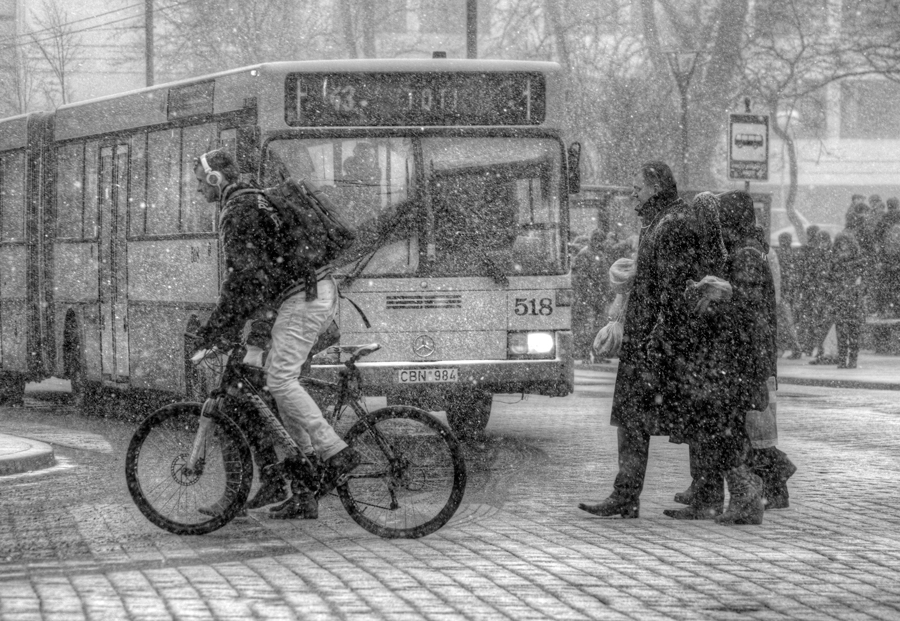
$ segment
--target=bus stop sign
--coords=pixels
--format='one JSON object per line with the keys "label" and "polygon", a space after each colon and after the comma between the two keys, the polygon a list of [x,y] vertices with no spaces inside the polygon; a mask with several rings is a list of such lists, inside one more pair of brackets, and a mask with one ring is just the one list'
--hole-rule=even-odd
{"label": "bus stop sign", "polygon": [[729,137],[728,166],[730,179],[738,179],[763,181],[768,180],[769,126],[769,117],[762,115],[740,114],[729,114]]}

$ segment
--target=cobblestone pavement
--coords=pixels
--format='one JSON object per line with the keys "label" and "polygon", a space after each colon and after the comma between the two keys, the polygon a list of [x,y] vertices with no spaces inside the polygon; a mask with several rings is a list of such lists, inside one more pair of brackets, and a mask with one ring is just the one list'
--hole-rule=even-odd
{"label": "cobblestone pavement", "polygon": [[58,465],[41,472],[0,478],[0,619],[399,619],[637,619],[837,619],[900,620],[900,458],[900,405],[895,392],[790,386],[779,392],[780,445],[800,468],[791,482],[791,509],[767,512],[762,527],[725,527],[706,522],[677,522],[661,515],[688,482],[687,448],[654,438],[650,464],[639,520],[601,520],[576,510],[578,501],[600,499],[608,493],[616,467],[615,434],[608,425],[612,375],[581,369],[577,375],[577,394],[565,399],[497,397],[486,441],[467,450],[472,479],[460,512],[441,531],[420,540],[381,540],[354,525],[335,499],[324,502],[319,521],[270,521],[253,514],[203,537],[175,537],[147,523],[130,501],[123,482],[123,455],[133,425],[80,417],[64,410],[0,409],[0,430],[53,443]]}

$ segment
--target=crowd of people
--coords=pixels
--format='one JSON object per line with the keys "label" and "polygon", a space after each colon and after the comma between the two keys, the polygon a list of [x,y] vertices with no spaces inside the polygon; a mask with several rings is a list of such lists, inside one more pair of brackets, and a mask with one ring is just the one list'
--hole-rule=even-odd
{"label": "crowd of people", "polygon": [[[805,232],[805,243],[795,248],[792,233],[781,233],[774,257],[780,269],[779,334],[778,339],[779,349],[791,357],[812,356],[811,364],[836,364],[841,368],[853,368],[857,366],[861,329],[867,315],[897,318],[900,311],[900,201],[892,196],[885,204],[878,195],[869,196],[868,203],[862,195],[854,195],[847,213],[843,230],[832,239],[831,234],[815,225],[809,226]],[[837,356],[826,354],[825,340],[833,325],[837,339]]]}

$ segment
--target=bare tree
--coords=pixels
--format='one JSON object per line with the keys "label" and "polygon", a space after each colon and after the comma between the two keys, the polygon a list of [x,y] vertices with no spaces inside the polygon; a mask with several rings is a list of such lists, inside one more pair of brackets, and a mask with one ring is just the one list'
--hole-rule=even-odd
{"label": "bare tree", "polygon": [[2,103],[4,115],[11,115],[24,114],[30,110],[37,91],[36,67],[37,63],[36,59],[29,55],[22,45],[13,42],[5,52],[5,63],[0,66],[0,86],[2,86]]}
{"label": "bare tree", "polygon": [[30,33],[31,41],[49,67],[58,85],[59,92],[45,84],[45,92],[50,100],[54,101],[58,95],[63,105],[72,99],[71,87],[68,79],[75,68],[82,53],[83,47],[74,27],[70,24],[69,16],[60,0],[43,0],[40,13],[32,12],[32,20],[39,27]]}
{"label": "bare tree", "polygon": [[861,12],[858,20],[851,14],[838,15],[840,4],[832,4],[830,12],[821,12],[821,3],[812,0],[781,0],[762,4],[749,28],[741,86],[747,94],[762,102],[770,116],[773,132],[783,142],[788,161],[789,185],[784,207],[800,241],[805,241],[805,231],[795,208],[799,171],[796,145],[791,128],[794,111],[803,101],[822,93],[827,86],[853,77],[878,76],[896,80],[900,77],[900,11],[868,6],[871,12]]}
{"label": "bare tree", "polygon": [[340,37],[334,30],[331,19],[334,3],[314,0],[270,0],[266,2],[247,2],[243,0],[208,1],[181,3],[174,9],[157,11],[157,68],[161,81],[224,70],[263,62],[332,57],[339,55]]}

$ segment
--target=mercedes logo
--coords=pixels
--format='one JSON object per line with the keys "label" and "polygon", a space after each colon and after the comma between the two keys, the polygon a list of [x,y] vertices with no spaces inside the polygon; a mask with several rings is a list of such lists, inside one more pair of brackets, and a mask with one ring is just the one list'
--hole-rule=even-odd
{"label": "mercedes logo", "polygon": [[435,353],[435,344],[433,339],[426,335],[421,335],[415,339],[413,346],[413,350],[416,355],[422,358],[426,358]]}

